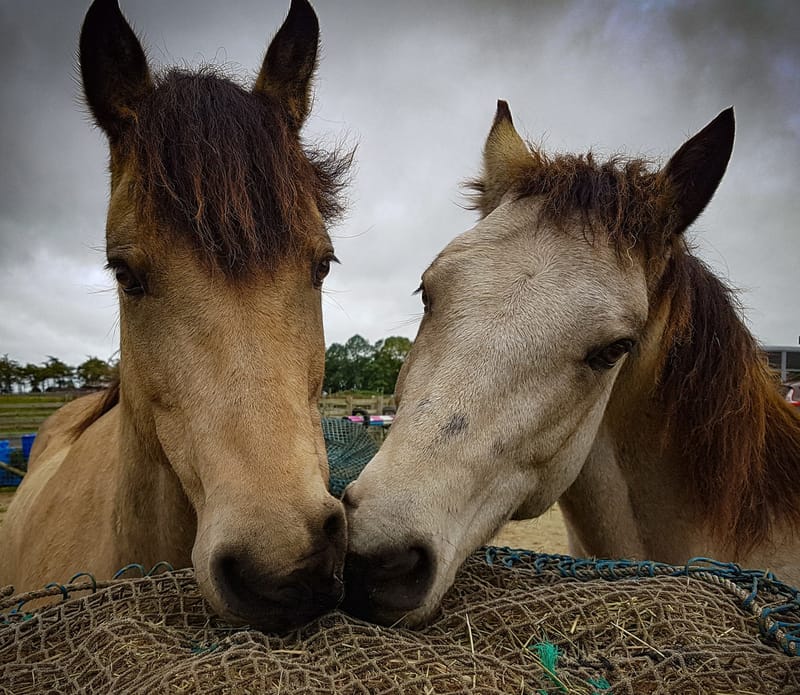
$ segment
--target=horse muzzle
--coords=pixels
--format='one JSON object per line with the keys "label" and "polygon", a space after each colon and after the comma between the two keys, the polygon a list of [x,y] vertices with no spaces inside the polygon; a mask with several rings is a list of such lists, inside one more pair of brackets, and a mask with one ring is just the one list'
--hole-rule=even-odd
{"label": "horse muzzle", "polygon": [[197,536],[208,543],[195,543],[193,562],[201,590],[217,613],[230,622],[250,625],[268,632],[281,632],[308,622],[320,614],[337,606],[342,601],[344,588],[342,577],[346,546],[346,522],[342,506],[332,497],[324,514],[304,528],[301,523],[287,521],[282,529],[269,529],[253,525],[226,523],[224,518],[209,527],[210,531]]}
{"label": "horse muzzle", "polygon": [[345,562],[345,597],[342,608],[351,614],[370,621],[386,624],[393,624],[403,620],[410,624],[419,622],[417,616],[427,601],[435,576],[435,558],[427,544],[421,542],[398,549],[388,548],[368,555],[348,552]]}
{"label": "horse muzzle", "polygon": [[217,600],[213,601],[224,618],[232,622],[247,624],[269,632],[282,632],[301,625],[338,605],[343,598],[342,555],[334,545],[329,545],[306,560],[301,566],[285,575],[279,576],[262,569],[252,557],[226,549],[221,549],[215,553],[210,565],[210,578]]}

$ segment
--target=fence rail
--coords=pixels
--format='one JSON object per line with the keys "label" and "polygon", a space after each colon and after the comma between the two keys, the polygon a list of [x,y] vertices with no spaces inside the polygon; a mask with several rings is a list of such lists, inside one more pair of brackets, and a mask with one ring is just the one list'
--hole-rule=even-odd
{"label": "fence rail", "polygon": [[324,417],[333,417],[351,415],[354,409],[361,409],[370,414],[378,415],[387,414],[387,411],[393,413],[395,409],[394,395],[382,395],[370,397],[348,396],[323,396],[319,403],[320,411]]}

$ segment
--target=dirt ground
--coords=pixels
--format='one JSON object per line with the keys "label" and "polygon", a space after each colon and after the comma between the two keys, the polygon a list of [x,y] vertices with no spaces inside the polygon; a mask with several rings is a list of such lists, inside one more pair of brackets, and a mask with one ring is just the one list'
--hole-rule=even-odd
{"label": "dirt ground", "polygon": [[[557,554],[568,554],[567,538],[562,516],[556,505],[540,517],[534,520],[516,521],[509,522],[492,541],[494,545],[525,549]],[[0,525],[13,496],[13,491],[0,490]]]}
{"label": "dirt ground", "polygon": [[506,546],[519,549],[527,549],[550,554],[569,554],[567,536],[562,514],[556,505],[536,519],[520,521],[510,521],[493,539],[492,544],[499,546]]}

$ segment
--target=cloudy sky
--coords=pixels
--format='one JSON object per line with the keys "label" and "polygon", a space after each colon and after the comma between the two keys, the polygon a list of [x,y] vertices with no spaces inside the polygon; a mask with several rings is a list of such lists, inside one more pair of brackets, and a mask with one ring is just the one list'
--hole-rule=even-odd
{"label": "cloudy sky", "polygon": [[[390,335],[414,336],[420,311],[419,298],[411,296],[427,263],[451,238],[474,224],[474,213],[464,210],[459,182],[476,173],[497,98],[508,99],[520,132],[551,150],[637,153],[661,162],[724,107],[736,106],[737,136],[731,164],[713,202],[691,231],[700,255],[741,292],[747,320],[762,343],[795,345],[800,334],[800,59],[800,3],[731,0],[462,2],[435,0],[397,2],[316,0],[323,45],[313,114],[304,130],[307,139],[331,143],[344,139],[358,148],[348,216],[332,231],[341,265],[332,271],[324,301],[327,342],[342,342],[357,332],[371,341]],[[80,101],[73,57],[87,0],[0,0],[0,68],[3,90],[0,112],[0,351],[21,362],[40,362],[52,354],[74,364],[92,355],[109,358],[118,343],[116,298],[104,266],[104,223],[107,198],[106,143],[102,134],[91,126]],[[225,63],[250,84],[268,42],[285,15],[289,0],[122,0],[122,8],[144,42],[153,65]]]}

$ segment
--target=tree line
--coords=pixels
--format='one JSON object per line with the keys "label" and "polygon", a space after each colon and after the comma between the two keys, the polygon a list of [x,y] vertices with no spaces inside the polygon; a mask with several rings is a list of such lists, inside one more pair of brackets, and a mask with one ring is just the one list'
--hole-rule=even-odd
{"label": "tree line", "polygon": [[[354,335],[343,344],[333,343],[326,349],[324,390],[328,393],[344,391],[367,391],[389,394],[393,392],[398,373],[412,344],[408,338],[395,336],[379,340],[372,344],[360,335]],[[114,359],[106,361],[96,357],[88,357],[86,361],[76,366],[71,366],[51,355],[43,364],[20,364],[6,355],[0,357],[0,392],[4,393],[67,390],[79,388],[98,388],[108,385],[117,374],[118,362]]]}
{"label": "tree line", "polygon": [[393,393],[399,371],[413,343],[408,338],[397,336],[385,338],[371,344],[360,335],[354,335],[343,344],[333,343],[326,349],[324,391],[330,393],[345,391],[366,391],[389,394]]}
{"label": "tree line", "polygon": [[115,360],[106,361],[96,357],[89,357],[82,363],[76,366],[72,366],[53,356],[49,356],[43,364],[21,364],[11,359],[7,354],[0,357],[0,393],[25,392],[37,393],[42,391],[65,390],[80,388],[100,388],[110,383],[116,375],[117,364]]}

